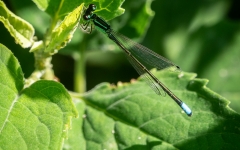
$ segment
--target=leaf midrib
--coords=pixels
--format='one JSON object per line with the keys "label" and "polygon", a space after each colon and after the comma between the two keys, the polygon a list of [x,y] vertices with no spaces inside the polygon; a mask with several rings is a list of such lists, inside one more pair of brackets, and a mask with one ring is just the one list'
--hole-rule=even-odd
{"label": "leaf midrib", "polygon": [[14,108],[14,106],[17,101],[19,97],[17,94],[11,105],[8,111],[8,113],[5,120],[4,121],[2,127],[0,129],[0,134],[1,134],[7,122],[8,121],[10,121],[8,119],[11,113],[13,108]]}

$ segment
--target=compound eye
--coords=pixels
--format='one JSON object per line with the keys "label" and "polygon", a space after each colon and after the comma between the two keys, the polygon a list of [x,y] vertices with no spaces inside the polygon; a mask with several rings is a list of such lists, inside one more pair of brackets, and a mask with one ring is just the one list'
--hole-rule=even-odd
{"label": "compound eye", "polygon": [[90,3],[89,8],[91,8],[91,11],[95,11],[97,7],[95,6],[97,5],[91,4]]}
{"label": "compound eye", "polygon": [[92,17],[89,15],[83,15],[83,19],[86,20],[88,20]]}

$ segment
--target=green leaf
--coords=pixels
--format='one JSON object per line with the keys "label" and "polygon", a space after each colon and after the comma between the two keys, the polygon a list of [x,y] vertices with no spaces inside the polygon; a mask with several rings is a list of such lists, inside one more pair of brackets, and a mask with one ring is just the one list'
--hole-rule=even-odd
{"label": "green leaf", "polygon": [[44,9],[45,11],[48,6],[50,1],[46,0],[33,0],[33,2],[37,5],[39,9],[44,11]]}
{"label": "green leaf", "polygon": [[122,17],[121,22],[123,22],[123,19],[126,24],[121,26],[122,28],[118,31],[122,34],[123,34],[132,39],[142,39],[147,32],[152,20],[153,19],[155,14],[151,9],[152,0],[142,0],[138,1],[127,1],[124,3],[124,7],[126,10],[125,14]]}
{"label": "green leaf", "polygon": [[0,44],[0,68],[1,72],[0,77],[0,115],[0,149],[6,150],[11,149],[60,149],[64,138],[70,126],[70,118],[77,115],[75,108],[68,93],[64,87],[59,83],[52,81],[41,80],[36,82],[27,88],[23,89],[23,74],[20,66],[17,60],[9,50],[4,46]]}
{"label": "green leaf", "polygon": [[113,18],[122,14],[123,14],[124,10],[125,9],[120,8],[121,4],[125,1],[123,0],[119,0],[112,2],[114,1],[108,0],[103,1],[79,0],[70,1],[58,0],[52,0],[46,1],[38,0],[34,0],[34,2],[41,10],[45,11],[53,18],[58,19],[70,12],[84,2],[86,7],[90,4],[93,3],[99,7],[97,11],[99,14],[107,20],[109,20]]}
{"label": "green leaf", "polygon": [[27,48],[31,46],[33,43],[34,29],[31,24],[12,13],[5,5],[2,0],[1,2],[0,0],[0,20],[8,30],[11,35],[15,40],[16,43],[20,44],[23,48]]}
{"label": "green leaf", "polygon": [[[149,0],[145,1],[127,1],[123,3],[123,7],[126,9],[125,14],[120,17],[115,18],[115,19],[110,21],[109,23],[114,30],[130,38],[138,41],[142,39],[147,32],[149,26],[154,16],[154,12],[152,11],[150,7],[152,0]],[[104,50],[108,50],[112,51],[115,50],[119,51],[120,50],[118,46],[110,40],[107,36],[102,35],[100,34],[102,33],[98,32],[94,36],[94,40],[89,40],[90,44],[88,44],[88,48],[86,49],[95,50],[100,50],[98,49]],[[104,14],[99,13],[96,12],[101,18]]]}
{"label": "green leaf", "polygon": [[122,8],[121,7],[121,6],[124,1],[125,0],[118,0],[114,1],[114,2],[110,0],[105,0],[107,1],[101,1],[97,2],[93,1],[89,2],[86,2],[85,6],[87,6],[92,3],[96,5],[97,7],[97,11],[96,9],[95,13],[100,16],[106,20],[110,20],[114,18],[123,14],[125,10]]}
{"label": "green leaf", "polygon": [[[24,81],[23,73],[19,64],[19,63],[13,55],[6,47],[1,44],[0,45],[0,68],[1,66],[0,80],[2,88],[1,87],[1,92],[4,90],[10,90],[15,93],[22,90]],[[10,88],[7,89],[7,86],[8,87]],[[4,88],[5,86],[6,88]]]}
{"label": "green leaf", "polygon": [[[36,33],[35,34],[38,38],[39,39],[43,39],[43,37],[44,33],[48,30],[46,29],[49,28],[50,20],[51,19],[49,15],[44,12],[43,12],[37,8],[33,3],[32,5],[32,1],[28,1],[28,2],[30,6],[25,6],[23,9],[19,8],[18,4],[23,2],[22,1],[18,2],[19,1],[15,1],[11,3],[16,3],[16,9],[18,9],[17,14],[22,18],[23,18],[29,22],[34,28]],[[25,1],[24,3],[26,3]]]}
{"label": "green leaf", "polygon": [[[203,28],[194,34],[189,41],[189,45],[199,45],[194,48],[195,52],[190,52],[193,50],[193,46],[188,46],[185,50],[191,53],[191,59],[185,59],[184,64],[190,67],[189,62],[195,60],[196,61],[195,65],[191,65],[192,69],[196,70],[201,76],[206,77],[210,80],[209,87],[210,87],[225,97],[231,99],[231,103],[230,106],[235,110],[240,111],[240,105],[239,101],[240,93],[239,94],[240,88],[239,84],[233,84],[240,82],[239,73],[240,75],[240,69],[238,65],[240,58],[239,60],[240,53],[239,49],[240,45],[240,35],[239,28],[240,30],[240,25],[234,22],[230,21],[222,21],[217,24],[211,27]],[[224,85],[224,87],[219,85],[219,84]],[[200,54],[202,57],[198,58]],[[208,35],[211,34],[211,36]]]}
{"label": "green leaf", "polygon": [[81,116],[77,119],[73,119],[72,122],[71,127],[72,127],[69,133],[68,137],[64,143],[63,149],[67,149],[76,150],[86,149],[86,142],[84,138],[83,131],[84,129],[82,128],[83,120],[82,118],[84,115],[85,104],[77,99],[72,99],[75,100],[75,104],[77,111],[78,109],[78,115]]}
{"label": "green leaf", "polygon": [[[52,18],[52,24],[49,32],[51,32],[53,30],[57,31],[56,30],[56,28],[58,27],[57,23],[59,19],[60,21],[62,18],[63,17],[70,12],[72,12],[74,8],[78,7],[81,2],[83,3],[84,2],[84,6],[87,7],[90,3],[94,3],[97,7],[97,11],[96,9],[95,13],[107,20],[113,19],[114,18],[124,13],[124,9],[120,7],[122,6],[123,0],[113,1],[115,2],[109,1],[111,0],[108,0],[104,1],[95,2],[91,1],[81,1],[75,2],[70,1],[66,4],[65,5],[65,1],[53,1],[55,2],[50,1],[49,4],[48,9],[45,11],[50,14]],[[75,47],[72,49],[74,50],[79,48],[79,41],[81,41],[82,32],[80,31],[77,33],[81,34],[76,36],[75,41],[73,38],[73,40],[70,44],[71,47]],[[65,53],[71,53],[72,55],[72,51],[69,50],[69,46],[67,50]],[[48,39],[54,38],[56,36],[51,36],[52,33],[49,33],[50,37]],[[60,46],[60,48],[65,46],[66,41],[64,41],[63,46]],[[58,11],[54,10],[54,9],[58,8],[59,9]],[[49,9],[52,12],[48,12]],[[53,3],[54,3],[54,5],[50,4]],[[87,44],[90,45],[92,44]]]}
{"label": "green leaf", "polygon": [[168,58],[179,65],[183,69],[187,71],[196,72],[199,76],[210,80],[208,87],[230,100],[231,100],[231,107],[240,113],[240,105],[239,101],[240,93],[240,86],[234,83],[240,83],[239,73],[240,75],[240,67],[238,67],[239,58],[240,32],[239,33],[240,26],[239,22],[235,20],[235,8],[236,4],[226,0],[220,1],[216,0],[210,1],[192,1],[184,0],[180,1],[170,0],[162,0],[160,1],[153,1],[152,8],[156,14],[146,36],[144,43],[150,48],[160,54]]}
{"label": "green leaf", "polygon": [[73,34],[77,28],[77,27],[79,23],[80,17],[81,19],[81,14],[84,4],[81,4],[80,6],[76,8],[73,12],[69,13],[64,19],[52,32],[50,40],[48,45],[46,49],[45,48],[45,52],[50,52],[52,53],[57,50],[61,49],[61,48],[66,46],[66,45],[72,38]]}
{"label": "green leaf", "polygon": [[[36,4],[41,8],[45,8],[46,12],[52,17],[52,21],[51,26],[48,31],[49,31],[46,36],[45,39],[50,40],[43,42],[47,44],[47,49],[44,51],[54,53],[58,50],[66,46],[67,42],[71,40],[72,36],[75,31],[76,28],[79,23],[80,17],[81,11],[82,13],[83,3],[79,7],[80,2],[84,2],[82,1],[75,1],[71,2],[61,1],[49,1],[49,5],[42,4],[41,2],[35,1]],[[96,10],[96,14],[101,14],[101,17],[108,19],[111,19],[122,14],[125,11],[120,7],[123,1],[119,0],[109,4],[108,1],[104,2],[88,2],[83,5],[87,6],[89,3],[93,3],[100,7]],[[59,21],[65,16],[66,16],[64,20],[62,21],[60,25],[59,26]],[[65,15],[68,14],[67,16]]]}
{"label": "green leaf", "polygon": [[[35,4],[42,10],[46,12],[51,16],[52,20],[44,39],[44,43],[46,46],[45,52],[47,52],[53,54],[57,52],[57,50],[58,50],[66,46],[66,45],[71,39],[75,30],[76,29],[79,22],[83,6],[82,0],[72,1],[56,0],[46,1],[42,1],[34,0]],[[36,50],[38,49],[32,49],[32,51]]]}
{"label": "green leaf", "polygon": [[[108,18],[109,22],[108,22],[114,30],[128,37],[137,41],[141,40],[147,32],[149,26],[153,17],[154,17],[154,13],[151,9],[150,5],[151,5],[152,0],[143,0],[139,1],[125,1],[121,6],[119,2],[119,8],[123,6],[126,10],[120,17],[112,16],[116,18],[107,17],[106,15],[115,14],[114,12],[117,7],[109,8],[105,9],[97,7],[102,4],[97,4],[96,14],[105,19]],[[86,45],[87,53],[91,51],[97,51],[101,50],[106,51],[114,51],[119,52],[121,51],[117,45],[108,38],[108,37],[97,31],[93,31],[93,33],[88,35],[88,34],[76,31],[72,40],[67,47],[59,52],[61,53],[73,55],[73,52],[79,51],[79,46],[82,42]],[[97,58],[102,59],[107,54],[102,55],[98,55],[98,58],[94,57],[90,54],[87,61],[94,63]],[[84,40],[83,42],[81,36],[84,36]],[[116,61],[116,57],[112,59]],[[118,5],[118,1],[113,1],[116,2]],[[108,12],[109,9],[112,12]],[[112,65],[115,62],[111,62]],[[97,2],[92,2],[95,4]],[[87,6],[87,4],[84,5]]]}
{"label": "green leaf", "polygon": [[[196,74],[184,72],[177,72],[165,70],[157,72],[152,71],[160,80],[192,109],[193,113],[192,117],[188,117],[169,96],[163,97],[155,94],[142,79],[128,83],[118,84],[117,87],[107,83],[103,83],[97,86],[89,92],[81,96],[85,103],[77,103],[82,118],[73,121],[76,127],[78,123],[78,128],[72,130],[70,135],[78,135],[79,137],[71,140],[73,145],[77,144],[78,138],[82,139],[84,137],[85,141],[80,143],[88,149],[150,149],[154,148],[159,149],[196,149],[200,145],[202,149],[236,149],[240,146],[239,142],[240,138],[240,131],[238,127],[240,126],[240,116],[230,108],[228,107],[229,101],[212,91],[206,87],[208,80],[195,78]],[[81,125],[82,130],[78,130]]]}
{"label": "green leaf", "polygon": [[82,3],[84,2],[81,0],[68,1],[64,0],[47,0],[49,1],[36,0],[32,1],[38,6],[38,8],[42,10],[42,11],[46,11],[52,18],[58,19],[65,16],[66,14],[70,12],[77,7]]}

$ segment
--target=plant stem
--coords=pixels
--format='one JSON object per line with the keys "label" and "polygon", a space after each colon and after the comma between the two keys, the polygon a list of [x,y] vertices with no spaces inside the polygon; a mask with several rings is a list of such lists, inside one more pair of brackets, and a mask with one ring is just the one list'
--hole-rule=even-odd
{"label": "plant stem", "polygon": [[35,82],[41,79],[54,80],[55,78],[54,71],[53,73],[51,61],[52,60],[52,56],[45,53],[40,49],[39,51],[35,51],[34,53],[35,63],[35,69],[33,73],[25,80],[25,87],[27,87],[34,83]]}
{"label": "plant stem", "polygon": [[85,48],[86,50],[85,38],[83,38],[82,42],[81,42],[79,50],[77,54],[77,57],[75,58],[74,75],[74,91],[80,93],[82,93],[86,91],[86,84],[85,67],[85,61],[86,63],[85,56]]}

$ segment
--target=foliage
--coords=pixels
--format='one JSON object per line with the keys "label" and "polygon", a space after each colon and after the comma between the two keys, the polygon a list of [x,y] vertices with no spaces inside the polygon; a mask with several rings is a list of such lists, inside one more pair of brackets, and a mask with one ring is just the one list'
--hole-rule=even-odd
{"label": "foliage", "polygon": [[[167,96],[158,96],[149,88],[141,77],[128,83],[118,82],[117,86],[104,82],[99,84],[86,93],[85,65],[87,60],[98,62],[104,61],[108,64],[117,64],[115,57],[106,59],[103,55],[103,50],[110,50],[120,56],[119,50],[108,38],[94,32],[91,36],[76,30],[81,22],[81,13],[88,4],[93,3],[97,5],[96,14],[107,20],[111,20],[111,24],[115,29],[133,39],[140,40],[146,35],[144,43],[158,48],[164,54],[188,70],[196,71],[202,76],[209,78],[211,87],[222,93],[223,89],[219,84],[225,86],[229,93],[226,94],[236,101],[239,99],[239,86],[233,83],[239,81],[238,75],[240,71],[234,58],[239,56],[239,24],[225,19],[224,17],[231,4],[226,0],[207,2],[191,2],[184,0],[178,2],[172,1],[155,1],[152,6],[155,13],[150,8],[152,0],[128,1],[119,0],[113,1],[106,0],[102,1],[78,0],[71,1],[53,0],[46,1],[32,0],[37,5],[25,5],[31,2],[23,1],[13,1],[11,5],[17,10],[16,14],[12,12],[0,0],[0,20],[6,29],[0,28],[5,37],[0,42],[8,45],[9,49],[1,43],[0,48],[0,149],[108,149],[238,149],[240,137],[240,115],[229,107],[230,101],[207,87],[208,80],[196,78],[196,74],[182,71],[152,70],[153,74],[187,104],[192,108],[193,116],[189,117]],[[58,52],[62,54],[73,57],[75,61],[74,76],[74,92],[68,90],[60,83],[55,75],[51,60]],[[15,56],[19,54],[21,49],[29,48],[34,57],[34,71],[29,70],[29,78],[23,68],[31,64],[29,54],[22,54],[23,58],[19,57],[20,64]],[[93,59],[90,53],[98,52]],[[155,16],[148,32],[146,32],[154,16]],[[58,65],[63,66],[66,61],[62,61]],[[6,44],[14,40],[16,44]],[[99,73],[95,78],[101,78]],[[117,17],[125,13],[122,18]]]}

